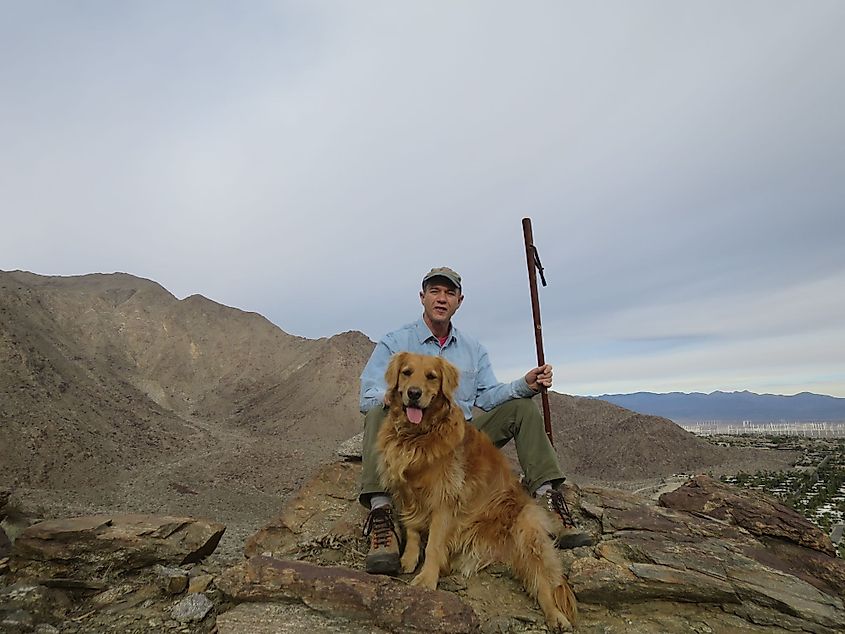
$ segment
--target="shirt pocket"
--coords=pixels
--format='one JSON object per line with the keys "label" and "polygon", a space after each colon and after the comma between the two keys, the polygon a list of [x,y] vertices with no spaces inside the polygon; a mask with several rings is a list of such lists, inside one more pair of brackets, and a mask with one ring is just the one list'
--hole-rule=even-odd
{"label": "shirt pocket", "polygon": [[473,370],[461,370],[459,384],[457,392],[457,400],[464,402],[474,403],[477,390],[477,372]]}

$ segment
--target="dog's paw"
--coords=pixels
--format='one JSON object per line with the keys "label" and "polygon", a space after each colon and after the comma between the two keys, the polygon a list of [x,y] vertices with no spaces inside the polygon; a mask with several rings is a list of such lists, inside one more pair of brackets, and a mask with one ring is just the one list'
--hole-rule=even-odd
{"label": "dog's paw", "polygon": [[567,618],[562,612],[558,612],[547,616],[547,625],[552,632],[560,633],[573,631],[573,626]]}
{"label": "dog's paw", "polygon": [[436,575],[432,575],[426,574],[424,571],[419,574],[411,581],[411,585],[424,587],[432,590],[436,589],[438,581],[438,577]]}
{"label": "dog's paw", "polygon": [[419,558],[419,553],[414,553],[416,554],[406,552],[402,557],[400,561],[402,568],[403,573],[412,573],[416,569]]}

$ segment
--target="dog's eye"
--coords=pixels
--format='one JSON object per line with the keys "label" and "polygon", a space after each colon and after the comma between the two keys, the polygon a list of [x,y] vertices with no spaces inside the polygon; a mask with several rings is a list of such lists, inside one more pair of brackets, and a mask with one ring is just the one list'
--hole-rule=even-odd
{"label": "dog's eye", "polygon": [[432,380],[437,379],[437,374],[433,372],[428,372],[427,374],[426,372],[426,377],[428,380]]}
{"label": "dog's eye", "polygon": [[408,368],[407,368],[402,371],[402,374],[406,376],[411,376],[413,372],[412,369]]}

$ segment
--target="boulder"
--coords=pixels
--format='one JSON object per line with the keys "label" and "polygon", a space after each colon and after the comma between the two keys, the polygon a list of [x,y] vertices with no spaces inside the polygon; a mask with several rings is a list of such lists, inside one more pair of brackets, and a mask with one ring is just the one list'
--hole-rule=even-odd
{"label": "boulder", "polygon": [[280,514],[248,539],[244,548],[244,554],[248,557],[267,554],[281,558],[289,557],[299,552],[307,542],[315,541],[325,544],[332,542],[347,542],[360,535],[361,527],[366,514],[357,501],[360,472],[360,463],[337,462],[325,467],[300,489],[296,496],[284,506]]}
{"label": "boulder", "polygon": [[180,568],[163,566],[158,564],[153,568],[157,576],[159,585],[163,591],[168,594],[175,595],[180,594],[187,589],[189,580],[188,572]]}
{"label": "boulder", "polygon": [[701,514],[739,526],[756,536],[782,539],[833,556],[837,553],[828,535],[797,512],[785,506],[774,498],[760,492],[741,489],[701,475],[692,479],[684,486],[660,496],[660,505],[687,512]]}
{"label": "boulder", "polygon": [[204,592],[209,589],[214,580],[214,576],[207,574],[201,574],[190,578],[187,590],[188,593],[199,593]]}
{"label": "boulder", "polygon": [[336,452],[339,457],[349,460],[356,460],[360,461],[362,459],[363,445],[363,440],[364,432],[362,431],[339,445]]}
{"label": "boulder", "polygon": [[174,606],[171,612],[171,617],[175,620],[181,623],[199,622],[203,620],[214,607],[213,603],[208,597],[201,593],[189,595]]}
{"label": "boulder", "polygon": [[392,631],[435,632],[459,634],[477,631],[479,626],[477,617],[471,608],[451,593],[408,586],[389,577],[372,575],[344,568],[319,566],[300,561],[284,561],[258,555],[224,572],[216,584],[228,597],[237,602],[300,601],[313,609]]}
{"label": "boulder", "polygon": [[156,564],[177,565],[199,561],[214,551],[225,529],[224,524],[193,518],[130,514],[132,515],[102,515],[44,521],[29,527],[20,534],[13,545],[11,564],[12,570],[18,577],[88,579],[105,578]]}
{"label": "boulder", "polygon": [[[572,562],[569,577],[579,601],[620,608],[639,602],[672,600],[717,606],[724,612],[737,615],[754,624],[815,632],[845,631],[845,608],[842,597],[845,562],[807,545],[825,547],[821,531],[776,502],[700,476],[661,498],[661,507],[604,489],[584,489],[582,499],[599,513],[603,535],[592,554],[598,559],[578,558]],[[797,535],[793,527],[805,525],[808,535]],[[704,491],[710,491],[713,502],[704,502]],[[711,627],[718,621],[709,616]]]}

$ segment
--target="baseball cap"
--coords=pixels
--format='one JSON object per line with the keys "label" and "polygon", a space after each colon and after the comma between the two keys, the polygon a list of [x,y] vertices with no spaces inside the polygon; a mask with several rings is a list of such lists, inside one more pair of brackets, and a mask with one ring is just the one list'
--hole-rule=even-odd
{"label": "baseball cap", "polygon": [[426,282],[434,278],[440,277],[444,278],[454,285],[459,291],[461,288],[461,276],[456,272],[450,268],[446,267],[436,267],[438,268],[433,268],[423,277],[422,286],[425,287]]}

